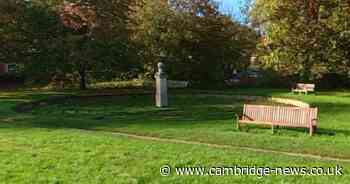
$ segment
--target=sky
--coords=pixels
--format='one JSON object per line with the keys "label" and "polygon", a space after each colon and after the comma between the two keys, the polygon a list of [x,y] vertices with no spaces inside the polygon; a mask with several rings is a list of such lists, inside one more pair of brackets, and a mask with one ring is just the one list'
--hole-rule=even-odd
{"label": "sky", "polygon": [[241,13],[241,9],[240,9],[244,3],[244,0],[215,0],[220,3],[220,7],[221,11],[225,13],[229,13],[233,15],[233,16],[236,20],[243,21],[243,18]]}

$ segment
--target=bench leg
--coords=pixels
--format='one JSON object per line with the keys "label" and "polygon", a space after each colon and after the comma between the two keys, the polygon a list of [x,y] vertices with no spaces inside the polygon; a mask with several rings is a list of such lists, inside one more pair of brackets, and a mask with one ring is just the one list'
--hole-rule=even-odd
{"label": "bench leg", "polygon": [[272,134],[274,134],[274,125],[272,123],[271,128],[272,130]]}
{"label": "bench leg", "polygon": [[238,120],[237,122],[237,126],[236,124],[237,128],[236,126],[237,130],[241,131],[240,130],[240,124]]}
{"label": "bench leg", "polygon": [[309,129],[309,135],[312,136],[313,136],[314,130],[313,131],[314,127],[315,126],[310,126]]}

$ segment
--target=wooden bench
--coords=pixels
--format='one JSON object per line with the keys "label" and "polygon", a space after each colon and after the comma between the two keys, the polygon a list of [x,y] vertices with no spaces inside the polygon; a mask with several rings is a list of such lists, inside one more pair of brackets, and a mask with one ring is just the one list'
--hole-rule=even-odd
{"label": "wooden bench", "polygon": [[297,83],[295,88],[292,89],[293,94],[294,93],[296,92],[300,94],[301,93],[309,94],[307,93],[310,92],[314,92],[315,90],[315,84],[311,84]]}
{"label": "wooden bench", "polygon": [[248,105],[244,104],[243,114],[241,117],[237,116],[237,128],[240,129],[240,124],[251,124],[266,125],[270,125],[272,129],[272,133],[274,133],[274,127],[276,126],[289,127],[293,127],[308,128],[311,137],[316,129],[318,109],[316,108],[303,108],[299,107],[277,106],[251,105]]}

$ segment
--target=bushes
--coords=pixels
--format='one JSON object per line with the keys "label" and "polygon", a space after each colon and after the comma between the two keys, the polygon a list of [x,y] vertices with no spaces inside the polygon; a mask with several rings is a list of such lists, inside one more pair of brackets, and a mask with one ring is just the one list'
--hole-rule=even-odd
{"label": "bushes", "polygon": [[96,89],[101,89],[118,88],[150,88],[154,86],[154,83],[151,81],[150,80],[134,79],[135,80],[120,81],[102,82],[95,83],[90,85],[91,88]]}
{"label": "bushes", "polygon": [[283,76],[273,71],[264,71],[263,73],[263,77],[259,78],[254,86],[259,87],[285,88],[289,88],[293,86],[294,84],[299,83],[312,83],[316,84],[316,88],[319,89],[323,89],[327,90],[330,89],[349,88],[350,86],[350,78],[347,76],[334,73],[325,74],[325,75],[318,79],[310,80],[304,80],[297,76]]}
{"label": "bushes", "polygon": [[23,86],[24,82],[24,76],[22,74],[18,73],[9,73],[5,74],[1,74],[0,77],[0,88],[5,89],[10,89],[17,88]]}
{"label": "bushes", "polygon": [[330,73],[325,75],[321,78],[316,81],[317,87],[323,89],[333,89],[342,88],[346,88],[350,87],[350,78],[347,76],[334,73]]}
{"label": "bushes", "polygon": [[291,76],[283,76],[276,72],[271,70],[264,70],[266,71],[262,71],[262,77],[260,77],[257,79],[256,86],[261,87],[284,88],[289,88],[297,81],[295,77]]}
{"label": "bushes", "polygon": [[7,73],[5,74],[1,74],[0,77],[0,82],[23,82],[24,80],[24,76],[22,74],[18,73]]}

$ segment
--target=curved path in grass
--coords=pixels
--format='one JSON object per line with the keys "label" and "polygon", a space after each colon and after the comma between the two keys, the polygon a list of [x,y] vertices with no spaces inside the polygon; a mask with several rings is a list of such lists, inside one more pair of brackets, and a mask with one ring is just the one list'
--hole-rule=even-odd
{"label": "curved path in grass", "polygon": [[[214,93],[198,93],[194,94],[199,98],[193,98],[193,94],[180,93],[173,98],[172,108],[163,111],[154,107],[152,98],[140,96],[102,98],[98,100],[93,98],[91,102],[87,99],[74,101],[45,109],[45,99],[41,104],[36,101],[39,108],[33,115],[37,117],[32,124],[38,127],[61,127],[103,132],[122,135],[141,139],[198,145],[206,145],[212,147],[233,148],[272,153],[301,157],[328,160],[350,162],[350,151],[348,142],[349,138],[347,130],[349,126],[344,119],[344,108],[350,105],[339,102],[339,97],[317,96],[304,96],[297,101],[292,102],[303,103],[299,100],[305,100],[322,109],[328,108],[328,112],[322,110],[319,135],[311,138],[303,131],[284,129],[279,130],[280,135],[271,136],[267,131],[262,128],[249,129],[248,132],[237,132],[232,127],[232,113],[241,113],[241,103],[259,98],[274,100],[274,97],[251,96],[247,95]],[[112,93],[110,94],[88,94],[83,97],[120,96]],[[230,103],[238,98],[242,100],[239,105]],[[279,104],[290,97],[277,98]],[[330,122],[328,115],[334,116],[334,122]],[[81,100],[83,106],[79,106]]]}
{"label": "curved path in grass", "polygon": [[120,132],[111,132],[92,130],[83,129],[79,129],[80,131],[93,132],[103,132],[103,133],[115,135],[125,137],[136,139],[151,141],[163,142],[168,143],[183,144],[194,145],[205,146],[214,148],[229,149],[238,149],[257,152],[279,154],[288,156],[299,157],[309,158],[323,160],[329,161],[348,162],[350,163],[350,159],[346,159],[331,157],[326,157],[318,155],[307,154],[291,152],[280,151],[268,149],[262,149],[249,147],[241,146],[224,145],[208,143],[192,141],[188,141],[176,139],[171,139],[156,137],[133,134]]}

